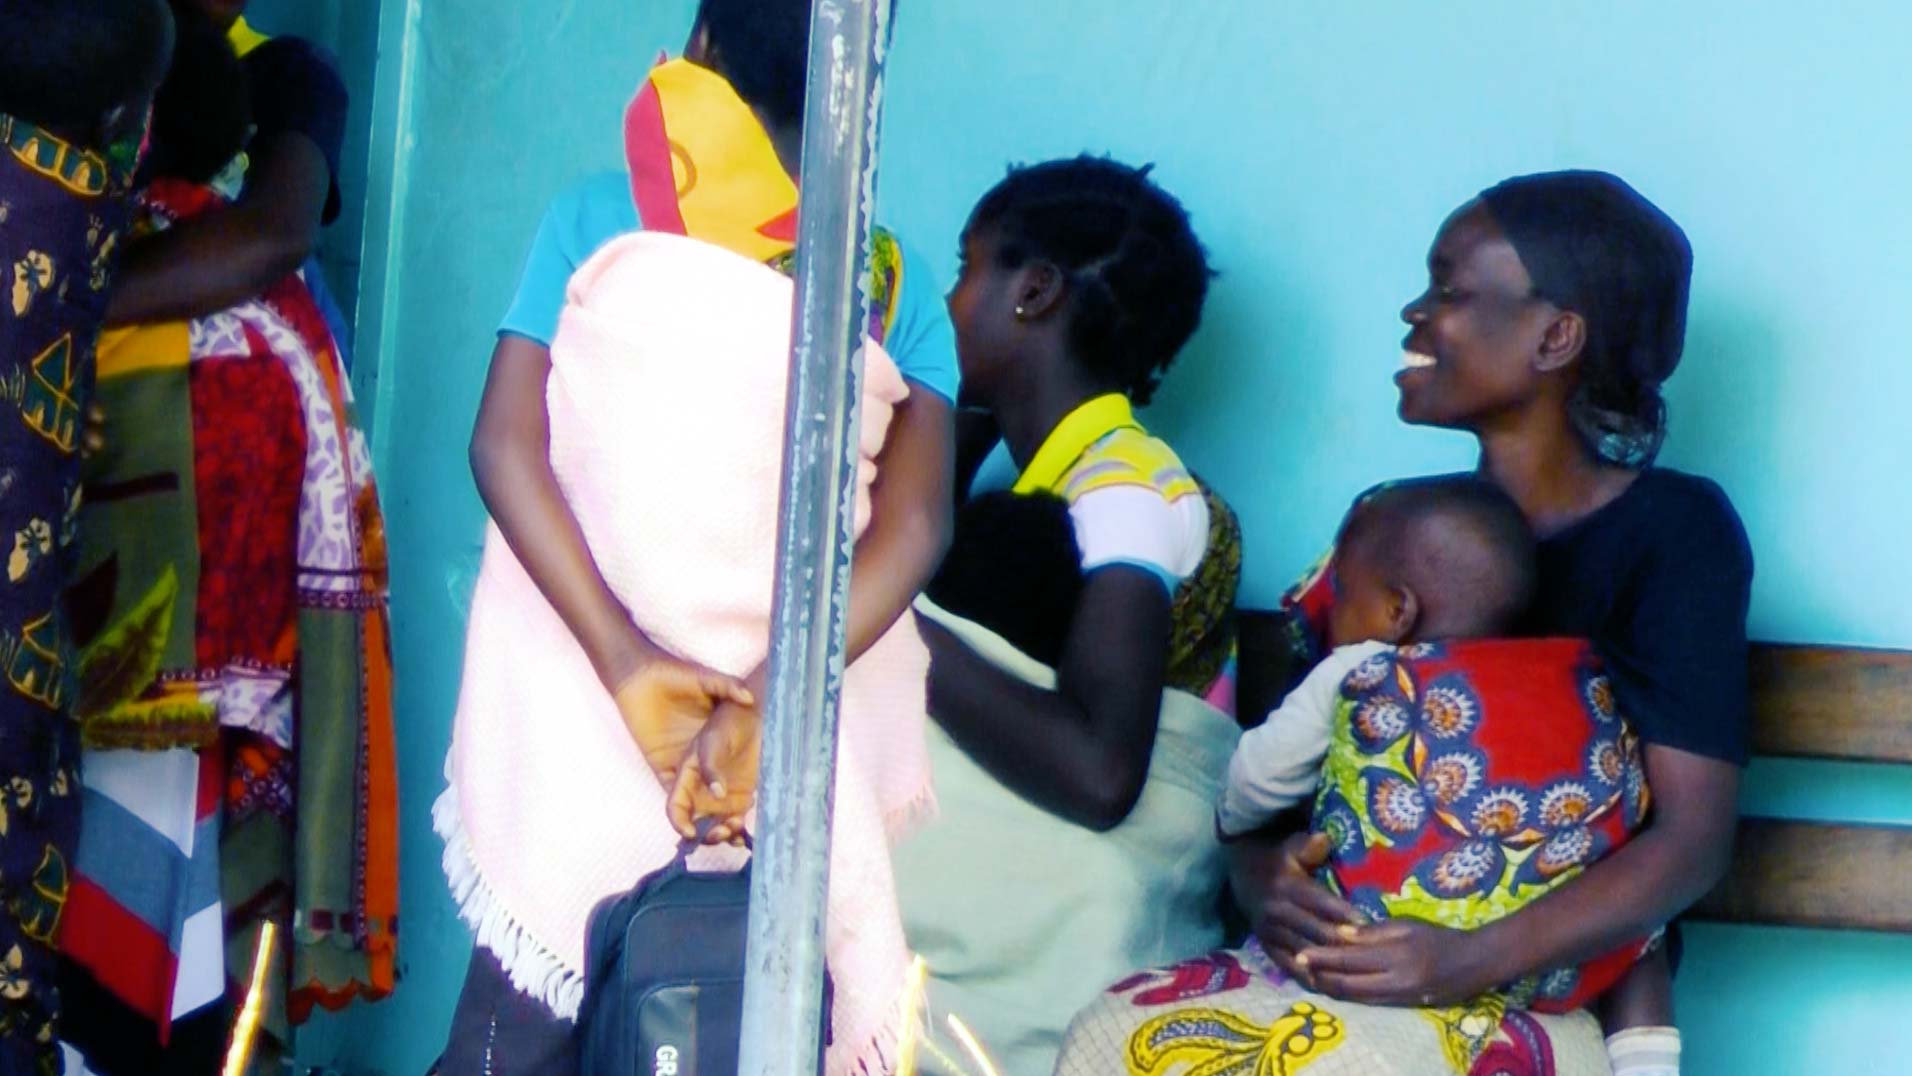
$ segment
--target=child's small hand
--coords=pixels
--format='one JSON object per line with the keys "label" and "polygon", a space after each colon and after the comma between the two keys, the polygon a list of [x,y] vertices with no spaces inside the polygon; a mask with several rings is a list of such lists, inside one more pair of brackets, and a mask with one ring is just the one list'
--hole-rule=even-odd
{"label": "child's small hand", "polygon": [[758,784],[762,735],[762,718],[754,707],[728,702],[719,705],[711,714],[679,772],[667,807],[671,824],[685,839],[697,838],[696,822],[709,817],[718,823],[702,837],[706,844],[732,843],[742,840],[744,817],[753,805]]}
{"label": "child's small hand", "polygon": [[661,783],[669,787],[716,706],[723,703],[751,706],[755,698],[741,680],[672,657],[656,657],[646,662],[613,692],[617,708],[646,762]]}

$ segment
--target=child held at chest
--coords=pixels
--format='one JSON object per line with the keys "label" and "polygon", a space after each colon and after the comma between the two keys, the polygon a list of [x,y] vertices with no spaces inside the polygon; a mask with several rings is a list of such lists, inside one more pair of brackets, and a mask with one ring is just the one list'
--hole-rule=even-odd
{"label": "child held at chest", "polygon": [[[1307,800],[1314,803],[1314,826],[1331,845],[1325,879],[1372,919],[1407,916],[1471,930],[1511,913],[1623,842],[1644,816],[1646,795],[1631,734],[1612,710],[1611,693],[1586,647],[1569,640],[1510,640],[1537,587],[1534,540],[1516,505],[1494,486],[1474,478],[1442,478],[1387,487],[1359,503],[1343,525],[1335,557],[1329,655],[1262,725],[1245,734],[1232,761],[1216,821],[1225,838],[1247,834]],[[1596,961],[1505,988],[1508,1003],[1561,1012],[1600,998],[1616,1073],[1676,1073],[1679,1040],[1671,1027],[1670,982],[1663,952],[1634,945]]]}

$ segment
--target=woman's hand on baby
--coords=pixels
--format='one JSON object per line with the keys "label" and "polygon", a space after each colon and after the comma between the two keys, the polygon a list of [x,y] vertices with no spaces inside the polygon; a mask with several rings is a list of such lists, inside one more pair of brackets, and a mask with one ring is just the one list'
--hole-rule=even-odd
{"label": "woman's hand on baby", "polygon": [[1469,933],[1410,919],[1397,919],[1356,928],[1332,944],[1303,950],[1310,988],[1342,1000],[1372,1005],[1439,1007],[1462,1004],[1500,985],[1490,964],[1491,948]]}
{"label": "woman's hand on baby", "polygon": [[1254,932],[1278,967],[1313,988],[1308,961],[1302,957],[1316,947],[1335,944],[1364,919],[1355,909],[1316,880],[1314,873],[1327,862],[1331,846],[1325,835],[1304,833],[1293,834],[1276,845],[1243,844],[1235,852],[1232,882],[1250,917]]}
{"label": "woman's hand on baby", "polygon": [[1467,933],[1404,918],[1373,924],[1314,877],[1327,861],[1332,847],[1323,834],[1298,833],[1271,847],[1238,851],[1234,879],[1238,892],[1255,896],[1253,923],[1256,935],[1277,965],[1310,989],[1343,1000],[1368,1004],[1422,1007],[1459,1004],[1500,985],[1487,962],[1491,947],[1469,943]]}
{"label": "woman's hand on baby", "polygon": [[711,714],[678,771],[667,809],[671,825],[686,839],[697,839],[697,821],[708,818],[717,822],[701,837],[706,844],[739,843],[743,838],[745,817],[754,804],[758,785],[762,740],[762,717],[756,707],[732,702],[721,703]]}
{"label": "woman's hand on baby", "polygon": [[664,654],[649,658],[619,684],[613,694],[618,710],[650,769],[668,789],[676,779],[696,740],[720,704],[754,706],[755,696],[743,681]]}

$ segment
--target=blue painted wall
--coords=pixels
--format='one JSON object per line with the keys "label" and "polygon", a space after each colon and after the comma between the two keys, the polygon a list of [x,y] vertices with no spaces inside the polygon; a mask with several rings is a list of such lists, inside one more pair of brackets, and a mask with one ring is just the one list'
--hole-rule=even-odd
{"label": "blue painted wall", "polygon": [[[1912,646],[1912,575],[1904,476],[1912,451],[1903,405],[1912,390],[1903,323],[1912,277],[1912,114],[1905,107],[1903,58],[1912,12],[1887,0],[1853,0],[1819,15],[1779,2],[1562,2],[1368,0],[1346,3],[1101,0],[905,2],[889,91],[881,215],[947,268],[966,209],[1007,163],[1094,149],[1159,162],[1161,179],[1188,201],[1223,273],[1205,329],[1148,419],[1236,504],[1249,536],[1247,601],[1268,603],[1326,540],[1346,499],[1377,478],[1467,465],[1466,441],[1397,424],[1389,379],[1402,333],[1395,311],[1421,288],[1424,250],[1442,216],[1477,189],[1511,173],[1573,164],[1624,173],[1687,225],[1698,254],[1690,347],[1670,393],[1675,427],[1666,461],[1718,477],[1740,504],[1760,560],[1753,628],[1762,637]],[[615,162],[618,112],[657,48],[682,39],[690,0],[422,0],[409,96],[380,87],[391,160],[372,166],[400,178],[397,210],[366,239],[395,268],[381,292],[379,456],[393,536],[405,807],[405,984],[397,999],[351,1016],[339,1057],[365,1071],[415,1076],[438,1048],[468,943],[445,894],[426,814],[437,789],[461,654],[461,607],[482,519],[463,456],[492,334],[543,201],[568,177]],[[1702,927],[1694,930],[1679,1002],[1695,1076],[1889,1070],[1912,1052],[1912,940]],[[1788,813],[1912,822],[1912,776],[1858,767],[1757,765],[1748,806]],[[398,70],[389,0],[380,80]]]}

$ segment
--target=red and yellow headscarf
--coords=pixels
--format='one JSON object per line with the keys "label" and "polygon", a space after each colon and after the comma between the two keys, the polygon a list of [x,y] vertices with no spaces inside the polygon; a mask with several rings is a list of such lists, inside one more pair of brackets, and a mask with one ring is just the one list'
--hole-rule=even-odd
{"label": "red and yellow headscarf", "polygon": [[771,262],[794,249],[798,192],[757,117],[726,80],[709,70],[682,59],[661,63],[651,73],[626,112],[625,139],[634,199],[645,228],[706,240],[760,262]]}

